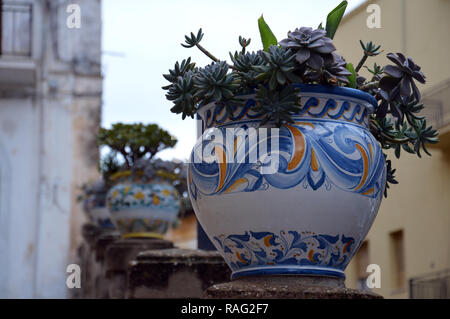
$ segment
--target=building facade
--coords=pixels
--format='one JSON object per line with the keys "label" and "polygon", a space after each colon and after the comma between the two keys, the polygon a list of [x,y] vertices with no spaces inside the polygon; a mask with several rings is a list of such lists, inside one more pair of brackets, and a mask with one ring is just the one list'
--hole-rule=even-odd
{"label": "building facade", "polygon": [[[80,228],[84,218],[76,199],[82,183],[97,177],[98,150],[96,146],[95,135],[100,123],[102,86],[101,63],[101,0],[66,1],[62,0],[11,0],[1,1],[0,96],[0,298],[65,298],[68,293],[66,285],[66,265],[76,262],[76,249],[80,241]],[[73,23],[78,17],[80,24]]]}
{"label": "building facade", "polygon": [[[366,2],[345,16],[335,37],[335,43],[339,53],[356,66],[363,54],[358,40],[365,42],[371,41],[382,46],[385,51],[377,57],[369,58],[365,65],[372,67],[374,62],[380,65],[392,64],[385,57],[388,52],[402,52],[411,57],[420,66],[427,77],[427,83],[421,87],[423,93],[424,113],[440,133],[440,142],[431,149],[432,156],[423,155],[421,159],[416,156],[404,152],[398,161],[392,152],[388,152],[388,156],[393,162],[399,184],[392,186],[382,204],[378,215],[364,243],[346,271],[348,287],[366,288],[367,265],[376,264],[380,266],[381,274],[381,287],[371,289],[387,298],[450,298],[450,286],[450,116],[450,63],[448,57],[450,50],[450,1],[444,0],[379,0]],[[367,77],[371,75],[364,70],[361,74]]]}

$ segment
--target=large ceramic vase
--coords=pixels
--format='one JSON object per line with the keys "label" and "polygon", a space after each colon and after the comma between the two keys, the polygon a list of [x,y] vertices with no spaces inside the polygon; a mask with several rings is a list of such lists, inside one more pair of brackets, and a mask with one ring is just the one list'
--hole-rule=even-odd
{"label": "large ceramic vase", "polygon": [[302,110],[293,117],[294,123],[282,126],[278,131],[269,123],[258,130],[263,116],[250,110],[255,101],[248,95],[245,106],[235,106],[233,115],[214,103],[202,106],[198,112],[203,128],[202,139],[197,142],[191,155],[188,174],[189,194],[198,219],[207,234],[232,270],[232,278],[251,275],[284,274],[322,275],[343,277],[345,269],[367,234],[378,212],[385,185],[386,172],[384,155],[377,141],[368,130],[369,116],[377,106],[376,100],[370,95],[358,90],[347,88],[299,84]]}
{"label": "large ceramic vase", "polygon": [[148,180],[143,176],[132,176],[129,171],[112,177],[115,184],[109,191],[107,195],[107,203],[111,216],[113,222],[121,234],[123,238],[162,238],[169,228],[170,225],[176,221],[180,208],[180,198],[176,189],[169,183],[161,179]]}

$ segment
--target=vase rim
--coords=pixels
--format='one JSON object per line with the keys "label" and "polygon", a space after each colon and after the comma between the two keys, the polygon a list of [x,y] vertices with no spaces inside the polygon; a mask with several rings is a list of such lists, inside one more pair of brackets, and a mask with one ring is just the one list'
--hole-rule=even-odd
{"label": "vase rim", "polygon": [[[368,93],[361,90],[352,88],[335,86],[328,85],[314,84],[293,83],[293,86],[300,89],[300,95],[302,92],[307,93],[321,93],[337,95],[349,97],[363,100],[370,104],[374,108],[370,108],[371,113],[375,111],[378,106],[378,102],[373,96]],[[197,111],[211,105],[215,104],[215,99],[210,102],[205,104],[201,104],[198,108]],[[251,92],[253,93],[239,95],[242,96],[250,96],[255,93]]]}
{"label": "vase rim", "polygon": [[310,93],[322,93],[338,95],[350,97],[360,99],[365,101],[372,105],[374,110],[377,108],[378,104],[377,100],[373,96],[368,93],[358,89],[345,87],[334,86],[330,86],[315,84],[308,84],[294,83],[293,86],[297,88],[300,88],[301,92]]}

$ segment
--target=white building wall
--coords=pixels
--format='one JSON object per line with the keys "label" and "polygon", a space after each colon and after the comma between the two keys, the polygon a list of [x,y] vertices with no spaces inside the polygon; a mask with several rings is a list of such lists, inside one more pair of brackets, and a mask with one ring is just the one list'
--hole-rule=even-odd
{"label": "white building wall", "polygon": [[[10,177],[10,165],[8,156],[2,144],[0,144],[0,256],[8,256],[9,252],[9,228],[6,226],[9,225],[9,211]],[[8,259],[4,258],[0,258],[0,281],[0,296],[6,296],[8,287],[7,286],[7,275],[9,267]]]}
{"label": "white building wall", "polygon": [[64,101],[54,100],[47,100],[43,107],[43,139],[41,143],[41,152],[44,160],[41,164],[41,177],[39,193],[39,214],[37,224],[39,226],[36,237],[37,245],[35,289],[35,297],[44,298],[64,297],[67,289],[65,282],[67,274],[65,270],[67,265],[70,245],[71,186],[72,173],[71,166],[72,162],[71,119],[70,104]]}
{"label": "white building wall", "polygon": [[[82,183],[97,177],[98,152],[95,143],[95,135],[100,122],[102,82],[100,71],[101,51],[101,23],[100,0],[29,0],[33,5],[33,50],[31,57],[18,59],[0,56],[0,298],[63,298],[69,296],[66,285],[66,268],[68,264],[76,262],[76,249],[80,240],[80,227],[84,220],[80,205],[75,201]],[[68,29],[66,23],[67,15],[66,8],[70,3],[78,3],[81,8],[82,25],[80,29]],[[14,83],[8,83],[11,74],[15,74]]]}
{"label": "white building wall", "polygon": [[2,213],[2,234],[5,238],[8,252],[3,263],[7,270],[4,275],[2,284],[7,286],[1,290],[6,291],[8,297],[33,297],[33,283],[34,273],[33,266],[35,262],[36,217],[38,212],[38,179],[39,155],[38,148],[39,142],[37,109],[33,105],[31,99],[1,99],[0,104],[0,143],[3,147],[5,160],[8,166],[9,181],[5,186],[2,182],[2,193],[7,198],[1,198],[6,201],[7,208]]}

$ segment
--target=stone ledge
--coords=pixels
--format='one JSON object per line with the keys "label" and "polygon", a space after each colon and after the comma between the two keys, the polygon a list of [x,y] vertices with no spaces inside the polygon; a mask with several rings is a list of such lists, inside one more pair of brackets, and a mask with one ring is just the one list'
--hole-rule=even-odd
{"label": "stone ledge", "polygon": [[82,234],[83,238],[90,247],[92,247],[95,245],[96,239],[100,236],[102,232],[100,228],[92,224],[84,224],[82,227]]}
{"label": "stone ledge", "polygon": [[107,271],[126,271],[129,265],[128,265],[131,260],[135,259],[138,254],[144,251],[147,251],[172,248],[174,243],[163,239],[151,238],[128,238],[126,239],[119,239],[107,247],[106,252],[106,265]]}
{"label": "stone ledge", "polygon": [[109,297],[115,299],[120,299],[125,298],[128,283],[127,280],[127,275],[129,264],[140,252],[150,250],[157,249],[169,248],[173,247],[173,243],[166,240],[154,238],[129,238],[125,239],[120,239],[109,245],[106,250],[105,257],[105,276]]}
{"label": "stone ledge", "polygon": [[228,281],[230,277],[230,272],[228,267],[218,252],[210,251],[179,249],[166,249],[162,250],[141,252],[135,260],[130,263],[128,282],[127,298],[137,299],[144,298],[202,298],[204,290],[210,286],[216,283]]}
{"label": "stone ledge", "polygon": [[106,250],[108,247],[110,245],[121,238],[119,232],[109,231],[99,235],[95,243],[95,251],[96,261],[101,263],[104,261],[105,257]]}
{"label": "stone ledge", "polygon": [[205,297],[211,299],[310,299],[382,299],[382,296],[376,294],[371,292],[345,288],[344,280],[332,277],[304,276],[291,275],[287,276],[266,276],[262,277],[258,276],[252,277],[240,278],[227,283],[213,285],[205,291]]}

